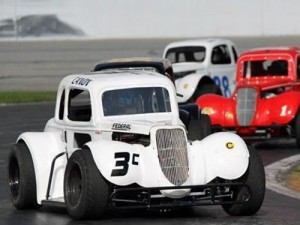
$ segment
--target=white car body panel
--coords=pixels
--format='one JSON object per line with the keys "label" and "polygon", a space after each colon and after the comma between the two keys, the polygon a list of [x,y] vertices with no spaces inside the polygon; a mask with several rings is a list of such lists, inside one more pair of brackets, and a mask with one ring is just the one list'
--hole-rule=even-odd
{"label": "white car body panel", "polygon": [[[198,75],[200,74],[192,73],[194,74],[191,74],[175,80],[175,83],[178,95],[177,94],[177,99],[178,103],[182,103],[186,102],[191,98],[194,93],[201,78],[202,77]],[[203,76],[205,76],[204,73]]]}
{"label": "white car body panel", "polygon": [[[155,145],[151,145],[147,147],[140,145],[132,145],[120,142],[102,141],[88,142],[87,145],[91,150],[96,163],[103,176],[112,183],[122,186],[126,186],[135,183],[145,187],[174,186],[165,177],[161,170]],[[189,163],[190,168],[189,178],[185,185],[203,185],[218,177],[229,180],[238,178],[244,174],[248,166],[249,153],[243,140],[236,134],[224,132],[220,132],[211,135],[205,138],[201,141],[195,141],[188,145]],[[129,164],[128,172],[125,176],[117,177],[111,176],[112,170],[116,168],[114,155],[118,152],[130,152],[130,162],[134,160],[138,165]],[[235,146],[231,149],[227,149],[226,144],[230,142]],[[215,146],[211,146],[212,141],[215,141]],[[138,155],[133,159],[133,154]],[[227,166],[229,161],[232,166]],[[148,179],[150,177],[153,179]]]}
{"label": "white car body panel", "polygon": [[[61,139],[61,133],[57,132],[28,132],[21,134],[17,141],[23,140],[26,144],[30,151],[33,161],[35,172],[36,179],[37,197],[37,202],[41,205],[41,201],[45,199],[47,192],[47,188],[49,179],[51,164],[55,156],[62,152],[65,152],[65,147]],[[65,168],[67,161],[66,156],[61,156],[63,157],[58,158],[55,165],[55,171],[53,174],[53,180],[52,185],[50,190],[50,194],[51,198],[55,198],[63,196],[63,180]]]}
{"label": "white car body panel", "polygon": [[178,63],[173,63],[172,65],[174,72],[178,72],[191,71],[206,71],[206,67],[204,63],[190,62],[182,62]]}

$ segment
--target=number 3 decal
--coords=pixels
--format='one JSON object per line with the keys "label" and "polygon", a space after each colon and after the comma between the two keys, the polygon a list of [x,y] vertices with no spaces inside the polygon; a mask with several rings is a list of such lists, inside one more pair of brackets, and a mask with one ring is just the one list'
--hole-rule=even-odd
{"label": "number 3 decal", "polygon": [[[114,156],[115,159],[119,159],[120,160],[116,160],[115,167],[119,167],[121,168],[113,169],[111,175],[112,176],[124,176],[127,174],[129,166],[130,157],[130,153],[126,152],[116,152]],[[132,165],[138,165],[138,162],[136,161],[139,156],[139,154],[133,154],[132,157]]]}

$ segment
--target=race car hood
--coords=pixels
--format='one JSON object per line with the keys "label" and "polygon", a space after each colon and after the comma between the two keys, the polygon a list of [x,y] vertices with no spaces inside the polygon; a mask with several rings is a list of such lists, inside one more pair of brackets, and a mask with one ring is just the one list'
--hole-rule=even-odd
{"label": "race car hood", "polygon": [[203,70],[205,69],[205,65],[204,67],[203,63],[187,62],[182,62],[180,63],[176,63],[172,64],[173,69],[174,73],[186,72],[187,71]]}
{"label": "race car hood", "polygon": [[241,81],[240,81],[238,86],[255,86],[259,89],[263,90],[267,90],[277,88],[284,86],[285,86],[291,83],[290,79],[286,78],[277,79],[267,78],[265,79],[258,79],[260,80],[254,79],[244,79]]}
{"label": "race car hood", "polygon": [[168,126],[174,123],[173,122],[172,120],[151,121],[143,120],[137,120],[131,121],[125,120],[127,121],[121,121],[115,120],[113,121],[107,121],[101,122],[100,126],[102,131],[106,131],[113,132],[118,131],[120,132],[135,133],[147,135],[149,134],[151,129],[156,126]]}

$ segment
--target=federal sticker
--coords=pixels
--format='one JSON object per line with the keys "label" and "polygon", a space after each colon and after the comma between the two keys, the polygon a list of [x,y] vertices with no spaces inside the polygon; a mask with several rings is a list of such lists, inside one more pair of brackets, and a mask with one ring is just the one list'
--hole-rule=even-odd
{"label": "federal sticker", "polygon": [[117,123],[113,123],[112,128],[114,130],[130,130],[131,129],[131,125],[129,124]]}
{"label": "federal sticker", "polygon": [[228,149],[233,149],[235,147],[234,143],[230,142],[228,142],[227,141],[226,146]]}

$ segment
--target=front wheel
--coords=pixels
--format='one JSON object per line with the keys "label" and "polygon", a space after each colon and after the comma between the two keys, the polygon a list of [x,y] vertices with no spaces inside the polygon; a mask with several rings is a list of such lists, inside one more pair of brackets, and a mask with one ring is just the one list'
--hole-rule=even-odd
{"label": "front wheel", "polygon": [[12,148],[9,154],[8,161],[8,183],[10,194],[11,200],[14,206],[18,209],[32,209],[38,207],[37,201],[36,184],[36,180],[33,162],[31,154],[28,148],[25,143],[16,143]]}
{"label": "front wheel", "polygon": [[64,191],[66,207],[69,213],[73,218],[78,219],[97,219],[101,217],[106,210],[108,204],[109,196],[109,188],[106,182],[100,173],[95,163],[91,153],[89,149],[85,149],[81,150],[78,150],[73,153],[68,161],[65,173],[64,184]]}
{"label": "front wheel", "polygon": [[265,173],[263,164],[260,157],[254,148],[248,147],[250,155],[248,168],[246,172],[242,177],[237,180],[238,182],[242,182],[249,186],[250,193],[246,187],[237,188],[233,190],[234,199],[232,200],[241,201],[246,200],[246,202],[242,204],[223,204],[222,206],[225,212],[226,212],[230,215],[235,216],[247,216],[255,214],[261,207],[264,199],[265,191]]}

